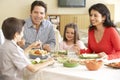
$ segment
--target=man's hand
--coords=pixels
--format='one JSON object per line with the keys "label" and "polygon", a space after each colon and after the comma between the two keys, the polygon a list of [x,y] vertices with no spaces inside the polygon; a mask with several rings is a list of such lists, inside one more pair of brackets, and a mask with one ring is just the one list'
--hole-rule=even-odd
{"label": "man's hand", "polygon": [[48,44],[44,44],[43,47],[43,49],[49,52],[51,51],[50,45]]}

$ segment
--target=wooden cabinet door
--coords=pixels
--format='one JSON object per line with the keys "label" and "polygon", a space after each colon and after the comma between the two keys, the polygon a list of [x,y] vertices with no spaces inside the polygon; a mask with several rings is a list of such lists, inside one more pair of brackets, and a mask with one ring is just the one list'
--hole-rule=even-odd
{"label": "wooden cabinet door", "polygon": [[89,20],[89,15],[88,14],[85,14],[81,15],[61,15],[60,18],[60,32],[63,37],[64,29],[65,25],[69,23],[76,23],[78,25],[78,29],[87,29],[90,23]]}
{"label": "wooden cabinet door", "polygon": [[61,15],[60,18],[60,32],[63,37],[64,29],[65,25],[69,23],[73,23],[71,22],[75,23],[75,17],[72,15]]}
{"label": "wooden cabinet door", "polygon": [[76,21],[78,22],[76,22],[78,26],[79,29],[88,29],[89,25],[90,25],[89,16],[88,14],[84,14],[82,15],[78,15],[76,16],[77,20]]}

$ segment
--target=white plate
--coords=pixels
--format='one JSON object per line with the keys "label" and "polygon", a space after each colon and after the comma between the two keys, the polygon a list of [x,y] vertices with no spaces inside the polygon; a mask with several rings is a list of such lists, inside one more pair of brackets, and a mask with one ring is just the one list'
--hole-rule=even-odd
{"label": "white plate", "polygon": [[78,56],[80,57],[78,58],[83,59],[97,59],[102,58],[97,54],[82,54]]}

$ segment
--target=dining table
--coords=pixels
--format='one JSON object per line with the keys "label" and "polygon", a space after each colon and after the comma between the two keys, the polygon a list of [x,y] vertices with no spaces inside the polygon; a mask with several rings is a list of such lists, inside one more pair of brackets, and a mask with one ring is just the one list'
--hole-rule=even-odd
{"label": "dining table", "polygon": [[[89,71],[86,67],[85,65],[81,65],[81,63],[79,66],[70,68],[66,67],[63,66],[63,64],[56,61],[54,64],[44,68],[35,73],[29,72],[28,70],[24,70],[24,80],[120,80],[120,69],[113,68],[103,65],[102,66],[100,69],[93,71]],[[120,59],[116,59],[114,60],[107,60],[106,63],[114,62],[119,61],[120,61]]]}
{"label": "dining table", "polygon": [[[55,60],[55,63],[44,68],[39,70],[40,71],[34,72],[36,73],[31,72],[26,69],[24,69],[24,80],[120,80],[120,68],[115,68],[104,65],[107,64],[115,62],[120,62],[120,59],[116,59],[110,60],[105,59],[103,60],[103,64],[100,68],[100,69],[93,71],[88,70],[85,65],[86,64],[79,64],[78,66],[74,67],[64,67],[62,62],[61,64],[58,60]],[[72,58],[77,58],[78,60],[78,56],[74,55],[76,54],[72,52],[68,52],[70,53],[66,56]]]}

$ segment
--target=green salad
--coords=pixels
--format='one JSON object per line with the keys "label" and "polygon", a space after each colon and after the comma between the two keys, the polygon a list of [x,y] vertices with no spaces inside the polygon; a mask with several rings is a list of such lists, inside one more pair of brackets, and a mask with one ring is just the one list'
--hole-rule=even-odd
{"label": "green salad", "polygon": [[69,60],[63,63],[64,68],[65,67],[70,67],[68,68],[76,67],[80,64],[76,61],[72,60]]}
{"label": "green salad", "polygon": [[66,50],[60,50],[56,53],[61,54],[67,55],[68,51]]}

